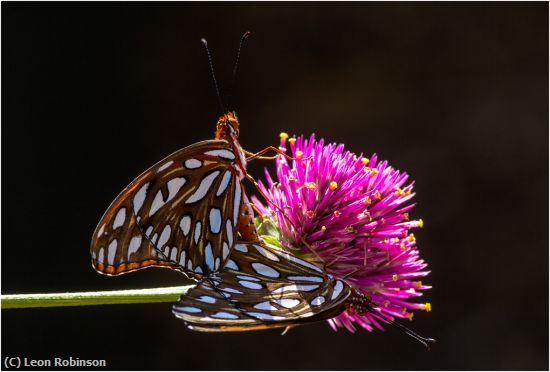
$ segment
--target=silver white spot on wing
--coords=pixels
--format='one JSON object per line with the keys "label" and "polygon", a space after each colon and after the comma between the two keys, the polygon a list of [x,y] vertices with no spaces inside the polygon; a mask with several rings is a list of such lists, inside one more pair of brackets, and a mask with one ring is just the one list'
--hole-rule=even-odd
{"label": "silver white spot on wing", "polygon": [[214,270],[217,271],[219,269],[220,263],[220,257],[216,257],[214,266]]}
{"label": "silver white spot on wing", "polygon": [[243,253],[248,253],[248,249],[247,244],[236,244],[235,246],[235,250],[236,250]]}
{"label": "silver white spot on wing", "polygon": [[134,195],[133,201],[134,213],[137,215],[144,202],[146,196],[149,183],[146,183],[146,184],[142,186],[138,192]]}
{"label": "silver white spot on wing", "polygon": [[333,300],[337,298],[339,296],[343,289],[344,288],[343,283],[342,281],[338,280],[337,280],[336,284],[334,287],[334,289],[331,298]]}
{"label": "silver white spot on wing", "polygon": [[280,299],[273,301],[283,307],[287,308],[288,309],[293,308],[300,304],[301,302],[300,300],[292,298],[283,298],[285,299]]}
{"label": "silver white spot on wing", "polygon": [[149,237],[150,237],[153,230],[153,226],[152,225],[148,227],[145,233],[146,236]]}
{"label": "silver white spot on wing", "polygon": [[231,259],[229,259],[224,267],[227,268],[235,270],[239,270],[239,268],[235,261]]}
{"label": "silver white spot on wing", "polygon": [[213,207],[210,210],[209,217],[210,231],[214,234],[218,234],[220,231],[222,222],[221,211],[219,208]]}
{"label": "silver white spot on wing", "polygon": [[233,288],[229,287],[225,288],[218,288],[222,291],[230,293],[239,294],[243,294],[243,292]]}
{"label": "silver white spot on wing", "polygon": [[119,227],[123,225],[126,218],[126,208],[122,207],[123,208],[120,208],[116,215],[115,219],[113,223],[112,229],[114,230]]}
{"label": "silver white spot on wing", "polygon": [[225,312],[217,312],[219,313],[212,314],[211,317],[215,318],[230,319],[237,319],[239,318],[237,315]]}
{"label": "silver white spot on wing", "polygon": [[214,269],[214,260],[211,242],[209,241],[208,241],[205,247],[205,262],[210,270],[213,271]]}
{"label": "silver white spot on wing", "polygon": [[149,216],[151,216],[153,215],[165,204],[163,198],[162,193],[163,192],[159,189],[156,194],[153,201],[149,212]]}
{"label": "silver white spot on wing", "polygon": [[157,169],[157,173],[162,171],[169,167],[169,166],[173,164],[173,161],[169,161]]}
{"label": "silver white spot on wing", "polygon": [[272,305],[269,301],[265,301],[257,304],[253,306],[256,309],[261,310],[265,310],[269,311],[278,310],[275,306]]}
{"label": "silver white spot on wing", "polygon": [[187,236],[189,233],[191,226],[191,218],[189,215],[185,215],[181,218],[180,223],[180,225],[179,225],[182,231],[184,236]]}
{"label": "silver white spot on wing", "polygon": [[193,271],[193,264],[191,259],[189,259],[187,264],[187,268],[189,271]]}
{"label": "silver white spot on wing", "polygon": [[296,285],[292,284],[294,285],[289,285],[281,287],[273,291],[272,293],[277,294],[288,292],[301,292],[305,291],[306,292],[314,290],[319,288],[319,285]]}
{"label": "silver white spot on wing", "polygon": [[184,306],[186,307],[176,307],[174,308],[181,312],[192,313],[198,313],[203,311],[200,308],[188,306]]}
{"label": "silver white spot on wing", "polygon": [[272,261],[276,261],[277,262],[281,260],[274,254],[267,250],[263,247],[258,245],[254,245],[254,246],[259,253]]}
{"label": "silver white spot on wing", "polygon": [[253,289],[261,289],[262,287],[263,286],[259,283],[255,282],[251,282],[243,280],[239,280],[238,283],[242,286],[246,288]]}
{"label": "silver white spot on wing", "polygon": [[255,281],[259,282],[262,280],[258,278],[245,275],[236,275],[237,279],[240,279],[250,281]]}
{"label": "silver white spot on wing", "polygon": [[224,159],[230,160],[234,160],[235,158],[235,156],[233,152],[226,149],[219,149],[217,150],[213,150],[205,152],[205,155],[216,156],[217,156]]}
{"label": "silver white spot on wing", "polygon": [[202,162],[199,160],[192,158],[191,159],[187,159],[184,163],[184,166],[188,169],[196,169],[201,167],[202,166]]}
{"label": "silver white spot on wing", "polygon": [[166,203],[175,197],[181,188],[186,183],[186,179],[183,177],[177,177],[172,179],[167,182],[167,186],[169,193],[169,195],[165,203]]}
{"label": "silver white spot on wing", "polygon": [[220,171],[216,170],[203,178],[200,183],[198,187],[195,191],[184,203],[189,204],[199,201],[204,198],[216,178],[220,173]]}
{"label": "silver white spot on wing", "polygon": [[229,245],[230,246],[234,245],[233,244],[233,227],[230,220],[228,219],[227,218],[226,225],[226,233]]}
{"label": "silver white spot on wing", "polygon": [[185,267],[186,252],[187,251],[183,250],[180,255],[179,265],[183,267]]}
{"label": "silver white spot on wing", "polygon": [[203,272],[201,267],[200,266],[196,266],[198,267],[195,267],[194,272],[198,273],[202,273]]}
{"label": "silver white spot on wing", "polygon": [[238,220],[240,206],[241,202],[241,184],[242,183],[238,182],[236,184],[234,198],[234,202],[233,209],[234,207],[233,216],[233,223],[236,228]]}
{"label": "silver white spot on wing", "polygon": [[178,262],[176,261],[177,259],[178,249],[175,247],[173,247],[171,251],[170,258],[171,261],[174,262]]}
{"label": "silver white spot on wing", "polygon": [[269,266],[259,262],[254,262],[252,263],[251,264],[252,268],[260,275],[261,275],[273,278],[278,278],[281,274],[276,270]]}
{"label": "silver white spot on wing", "polygon": [[224,174],[222,180],[216,193],[217,198],[218,197],[223,194],[229,185],[231,179],[232,173],[230,170],[226,170]]}
{"label": "silver white spot on wing", "polygon": [[108,256],[107,261],[108,265],[113,265],[115,256],[116,255],[117,245],[117,240],[115,239],[109,244],[108,249]]}
{"label": "silver white spot on wing", "polygon": [[318,282],[320,283],[324,281],[325,280],[321,277],[315,276],[289,276],[288,279],[294,281],[303,281]]}
{"label": "silver white spot on wing", "polygon": [[155,233],[150,240],[152,241],[150,242],[154,245],[156,245],[156,244],[158,237],[158,233]]}
{"label": "silver white spot on wing", "polygon": [[99,238],[103,233],[105,228],[105,224],[103,224],[98,231],[98,232],[96,236],[96,238]]}
{"label": "silver white spot on wing", "polygon": [[195,225],[194,234],[194,240],[195,244],[198,244],[199,238],[200,240],[201,232],[202,225],[200,221],[197,221]]}
{"label": "silver white spot on wing", "polygon": [[142,241],[142,237],[141,235],[137,235],[132,238],[128,246],[128,250],[127,254],[128,260],[130,260],[130,256],[138,250],[141,245]]}
{"label": "silver white spot on wing", "polygon": [[314,306],[318,306],[322,305],[325,301],[325,297],[323,296],[318,296],[311,301],[311,305]]}
{"label": "silver white spot on wing", "polygon": [[157,248],[162,249],[162,248],[166,243],[169,239],[171,235],[171,227],[168,223],[164,228],[159,239],[157,246]]}
{"label": "silver white spot on wing", "polygon": [[212,304],[216,302],[216,299],[212,297],[204,295],[202,296],[201,296],[196,300],[200,300],[199,301]]}
{"label": "silver white spot on wing", "polygon": [[97,259],[98,263],[103,264],[104,262],[104,249],[105,248],[101,247],[98,252],[98,256]]}
{"label": "silver white spot on wing", "polygon": [[229,247],[226,242],[223,242],[222,247],[222,261],[224,261],[227,257],[229,254]]}

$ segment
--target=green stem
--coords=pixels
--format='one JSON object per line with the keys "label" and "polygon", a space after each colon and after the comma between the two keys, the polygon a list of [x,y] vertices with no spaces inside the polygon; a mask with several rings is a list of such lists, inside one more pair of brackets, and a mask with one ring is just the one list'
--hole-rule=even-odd
{"label": "green stem", "polygon": [[116,304],[151,303],[166,302],[174,302],[183,294],[194,285],[146,289],[130,290],[88,292],[57,293],[35,294],[0,295],[1,309],[27,308],[46,307],[81,306]]}

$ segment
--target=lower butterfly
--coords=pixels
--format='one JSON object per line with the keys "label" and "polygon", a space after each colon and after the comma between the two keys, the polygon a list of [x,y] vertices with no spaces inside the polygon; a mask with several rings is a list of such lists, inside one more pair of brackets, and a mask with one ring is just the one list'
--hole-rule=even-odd
{"label": "lower butterfly", "polygon": [[191,330],[210,332],[245,331],[284,327],[290,328],[295,326],[332,318],[348,311],[363,315],[368,312],[379,319],[398,328],[406,334],[422,344],[429,350],[430,346],[435,340],[423,337],[392,319],[388,319],[379,313],[369,297],[354,290],[346,281],[334,277],[318,267],[280,249],[262,242],[253,243],[238,241],[224,269],[206,276],[193,288],[183,295],[173,307],[173,313],[179,318],[183,319]]}
{"label": "lower butterfly", "polygon": [[238,241],[223,271],[204,277],[202,281],[180,298],[173,308],[174,314],[185,321],[191,329],[201,331],[239,331],[283,327],[330,318],[339,314],[350,305],[348,300],[353,292],[347,283],[333,277],[314,265],[265,243],[249,243]]}

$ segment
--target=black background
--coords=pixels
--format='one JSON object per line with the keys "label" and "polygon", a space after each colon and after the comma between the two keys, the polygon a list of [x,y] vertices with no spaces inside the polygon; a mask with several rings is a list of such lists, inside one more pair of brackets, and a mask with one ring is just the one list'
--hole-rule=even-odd
{"label": "black background", "polygon": [[[247,29],[253,32],[242,54],[235,103],[242,124],[241,144],[251,151],[278,144],[278,133],[311,134],[344,144],[353,152],[377,153],[397,168],[408,172],[415,181],[417,206],[411,215],[425,220],[425,229],[415,231],[422,256],[433,272],[423,281],[434,286],[423,298],[433,304],[432,313],[418,312],[410,327],[439,341],[431,352],[390,328],[385,332],[333,332],[324,322],[298,328],[283,337],[278,330],[231,334],[203,334],[191,332],[171,314],[171,304],[128,305],[2,311],[2,356],[106,358],[110,369],[548,369],[548,3],[386,3],[310,4],[291,3],[37,4],[2,3],[2,294],[140,288],[183,284],[180,274],[156,269],[116,278],[101,277],[90,268],[89,241],[98,220],[115,195],[145,168],[178,148],[212,137],[219,110],[200,37],[208,38],[222,90],[228,94],[238,37]],[[267,161],[249,165],[249,173],[259,178]]]}

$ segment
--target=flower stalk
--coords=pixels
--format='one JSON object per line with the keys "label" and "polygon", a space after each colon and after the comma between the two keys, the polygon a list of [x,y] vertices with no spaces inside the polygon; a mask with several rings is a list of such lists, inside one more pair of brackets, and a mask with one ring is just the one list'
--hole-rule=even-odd
{"label": "flower stalk", "polygon": [[96,305],[105,305],[124,304],[147,303],[174,302],[183,294],[187,292],[193,285],[182,286],[142,289],[106,291],[79,292],[59,293],[27,294],[1,295],[0,297],[2,309],[53,307],[85,306]]}

